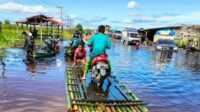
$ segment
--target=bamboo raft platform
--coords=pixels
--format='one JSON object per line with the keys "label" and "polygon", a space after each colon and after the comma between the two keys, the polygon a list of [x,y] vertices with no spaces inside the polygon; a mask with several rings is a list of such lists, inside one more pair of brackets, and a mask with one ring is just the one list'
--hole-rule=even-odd
{"label": "bamboo raft platform", "polygon": [[[66,70],[66,74],[65,78],[66,82],[67,105],[67,112],[148,112],[148,109],[143,105],[147,105],[144,102],[139,100],[132,92],[128,90],[126,86],[123,85],[113,77],[109,77],[107,81],[106,79],[102,88],[98,88],[95,83],[92,83],[89,78],[89,82],[87,77],[85,82],[82,82],[81,78],[83,73],[82,69],[84,68],[80,67],[67,67]],[[103,89],[106,88],[105,90]]]}

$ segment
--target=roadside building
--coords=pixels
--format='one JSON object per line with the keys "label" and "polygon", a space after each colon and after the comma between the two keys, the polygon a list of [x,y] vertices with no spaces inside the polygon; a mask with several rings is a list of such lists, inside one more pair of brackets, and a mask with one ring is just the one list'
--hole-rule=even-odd
{"label": "roadside building", "polygon": [[185,47],[189,40],[193,41],[192,42],[192,46],[195,47],[195,48],[200,50],[200,25],[184,25],[180,26],[172,26],[162,27],[154,28],[144,29],[142,28],[138,30],[142,42],[147,41],[148,41],[149,45],[153,45],[155,41],[154,41],[157,36],[156,34],[157,32],[162,30],[163,31],[170,30],[168,31],[173,31],[175,33],[174,37],[173,37],[176,43],[181,47]]}

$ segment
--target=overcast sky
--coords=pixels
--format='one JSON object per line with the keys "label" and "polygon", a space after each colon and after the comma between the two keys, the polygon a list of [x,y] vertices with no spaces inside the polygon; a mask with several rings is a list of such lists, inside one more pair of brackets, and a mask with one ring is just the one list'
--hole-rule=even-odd
{"label": "overcast sky", "polygon": [[143,27],[144,28],[148,28],[164,26],[168,26],[184,24],[200,24],[200,0],[133,0],[135,1],[129,0],[0,0],[0,20],[3,21],[7,19],[14,21],[34,15],[39,14],[45,14],[55,18],[60,19],[60,11],[56,6],[63,6],[63,19],[66,24],[67,20],[67,15],[73,20],[73,24],[81,23],[85,27],[96,27],[100,24],[110,24],[113,28],[134,27],[139,28]]}

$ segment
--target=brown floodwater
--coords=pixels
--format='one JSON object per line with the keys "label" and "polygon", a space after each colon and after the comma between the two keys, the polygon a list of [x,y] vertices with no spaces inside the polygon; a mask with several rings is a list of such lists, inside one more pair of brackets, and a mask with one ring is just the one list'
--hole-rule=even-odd
{"label": "brown floodwater", "polygon": [[66,65],[64,59],[62,52],[54,58],[38,61],[32,65],[26,65],[23,60],[25,58],[23,49],[7,49],[5,53],[5,58],[2,60],[6,63],[5,70],[0,68],[1,79],[0,80],[0,112],[64,112],[66,109],[65,84],[64,86],[65,81],[64,78]]}
{"label": "brown floodwater", "polygon": [[[147,48],[141,47],[137,51],[134,46],[130,46],[122,45],[121,42],[116,42],[112,44],[112,49],[107,52],[112,65],[113,75],[123,83],[127,85],[130,90],[138,96],[140,100],[149,103],[147,106],[150,111],[155,112],[198,112],[200,109],[199,105],[200,105],[200,58],[199,53],[190,53],[186,55],[182,52],[155,52]],[[66,111],[66,101],[65,82],[64,78],[65,74],[65,68],[71,63],[65,62],[64,54],[64,50],[54,58],[37,61],[35,65],[26,65],[23,60],[25,57],[22,49],[7,49],[3,61],[6,63],[5,70],[0,66],[0,112],[62,112]],[[95,91],[95,86],[87,83],[87,94],[92,94],[93,88]],[[112,88],[108,92],[104,92],[105,96],[110,96],[110,91],[113,94]],[[97,94],[102,94],[102,91],[97,91]]]}

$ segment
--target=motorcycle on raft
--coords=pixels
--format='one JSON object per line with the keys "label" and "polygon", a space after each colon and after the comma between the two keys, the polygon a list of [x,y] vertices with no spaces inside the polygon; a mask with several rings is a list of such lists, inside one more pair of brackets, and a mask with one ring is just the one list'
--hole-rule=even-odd
{"label": "motorcycle on raft", "polygon": [[108,63],[108,60],[106,55],[100,55],[96,57],[92,60],[91,67],[91,73],[92,81],[96,83],[97,85],[97,86],[101,87],[103,84],[105,79],[110,75],[110,71]]}

